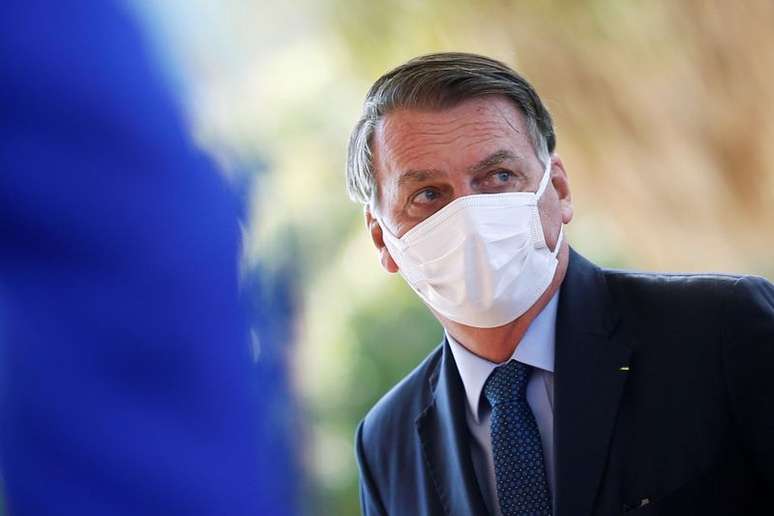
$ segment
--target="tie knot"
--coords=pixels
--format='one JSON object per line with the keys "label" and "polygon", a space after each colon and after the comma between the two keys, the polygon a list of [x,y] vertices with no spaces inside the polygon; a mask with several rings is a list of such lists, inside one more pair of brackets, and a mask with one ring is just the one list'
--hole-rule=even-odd
{"label": "tie knot", "polygon": [[512,360],[505,364],[497,367],[489,376],[484,387],[484,395],[492,407],[500,403],[519,400],[525,400],[526,394],[526,387],[532,367],[517,361]]}

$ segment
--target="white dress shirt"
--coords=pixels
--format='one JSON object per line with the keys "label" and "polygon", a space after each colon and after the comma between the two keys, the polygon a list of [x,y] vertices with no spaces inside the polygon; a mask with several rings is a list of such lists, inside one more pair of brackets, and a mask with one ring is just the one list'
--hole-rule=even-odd
{"label": "white dress shirt", "polygon": [[[516,348],[511,358],[534,368],[527,385],[526,399],[536,419],[543,446],[545,465],[550,490],[555,499],[553,427],[555,325],[559,291],[532,322]],[[453,339],[447,332],[447,338],[465,389],[467,399],[466,420],[471,433],[471,453],[476,475],[490,513],[501,516],[496,490],[496,481],[490,435],[490,407],[482,395],[484,385],[489,376],[498,365],[474,354]]]}

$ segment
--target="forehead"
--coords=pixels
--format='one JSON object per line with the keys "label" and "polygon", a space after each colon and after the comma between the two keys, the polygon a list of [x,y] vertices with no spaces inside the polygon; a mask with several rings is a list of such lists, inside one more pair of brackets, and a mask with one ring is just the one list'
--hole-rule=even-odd
{"label": "forehead", "polygon": [[505,149],[525,159],[534,154],[527,132],[523,114],[509,99],[499,96],[489,96],[468,100],[448,109],[436,110],[400,109],[385,115],[377,126],[374,134],[373,145],[374,163],[379,184],[409,169],[438,169],[451,173],[496,151]]}

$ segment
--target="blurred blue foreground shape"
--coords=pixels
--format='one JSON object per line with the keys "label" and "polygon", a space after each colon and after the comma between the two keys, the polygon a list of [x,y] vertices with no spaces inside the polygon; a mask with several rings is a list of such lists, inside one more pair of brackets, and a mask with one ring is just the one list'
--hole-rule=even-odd
{"label": "blurred blue foreground shape", "polygon": [[238,253],[240,237],[237,202],[211,164],[189,143],[182,120],[130,17],[118,5],[102,0],[57,1],[5,0],[0,8],[0,418],[0,454],[7,509],[11,515],[227,515],[286,514],[263,489],[270,472],[261,469],[256,396],[262,389],[252,370],[245,320],[238,297]]}

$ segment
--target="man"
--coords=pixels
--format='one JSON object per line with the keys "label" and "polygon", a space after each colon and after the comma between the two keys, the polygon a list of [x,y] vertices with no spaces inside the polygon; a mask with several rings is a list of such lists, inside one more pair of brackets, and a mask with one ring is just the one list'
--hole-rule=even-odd
{"label": "man", "polygon": [[359,426],[356,439],[363,513],[401,515],[559,514],[565,516],[622,514],[769,514],[774,476],[774,288],[765,279],[739,276],[638,274],[600,269],[570,249],[563,227],[573,218],[572,198],[565,167],[557,154],[551,117],[530,85],[506,65],[478,55],[447,53],[416,58],[382,76],[368,92],[362,117],[353,131],[348,156],[348,185],[351,196],[365,204],[366,223],[384,269],[401,273],[446,330],[444,341],[412,372],[378,402]]}

